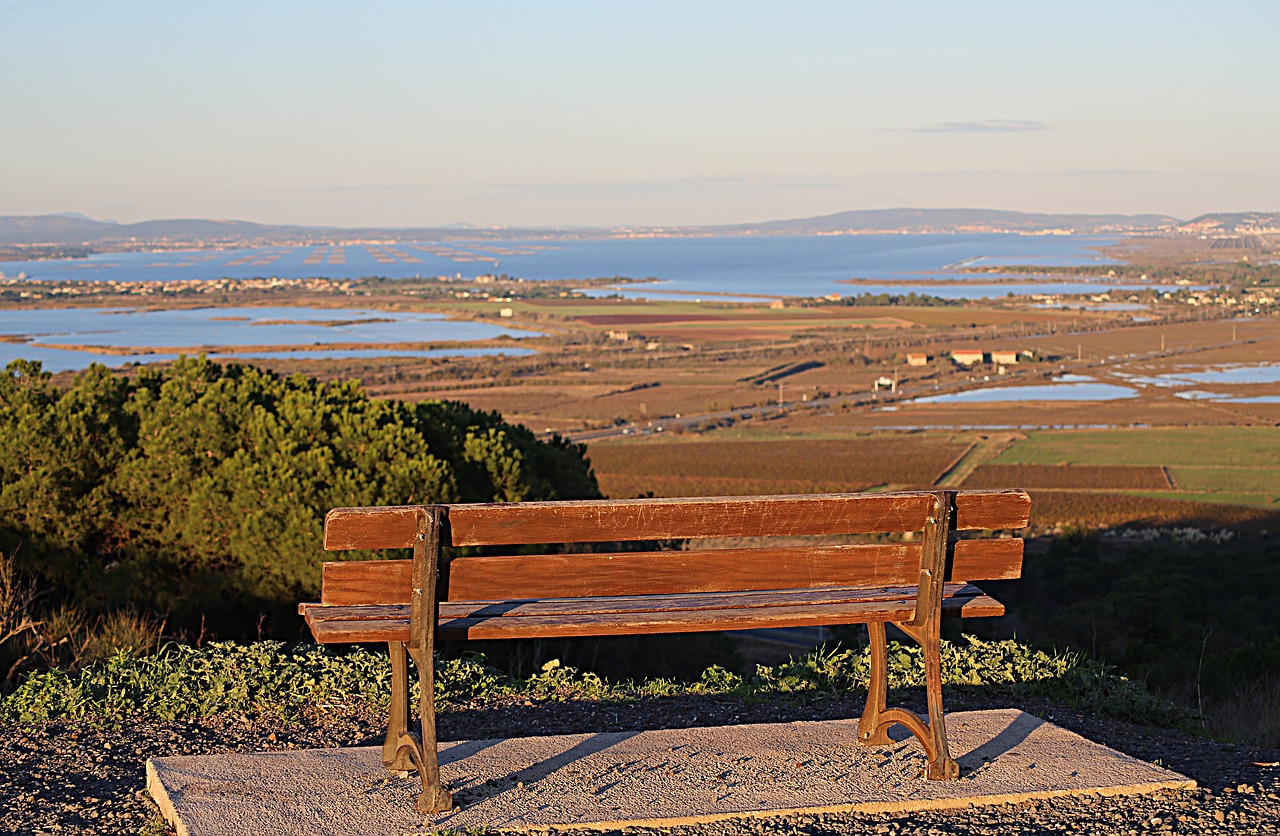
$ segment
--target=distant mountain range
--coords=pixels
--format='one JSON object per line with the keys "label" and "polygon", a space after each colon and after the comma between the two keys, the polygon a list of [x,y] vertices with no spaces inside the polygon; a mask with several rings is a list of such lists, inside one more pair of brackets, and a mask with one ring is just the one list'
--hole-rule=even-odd
{"label": "distant mountain range", "polygon": [[1069,230],[1080,233],[1148,231],[1173,227],[1181,223],[1177,218],[1161,215],[1134,215],[1052,214],[976,209],[896,209],[850,211],[810,218],[721,227],[726,232],[790,234],[855,232],[913,232],[1036,231]]}
{"label": "distant mountain range", "polygon": [[666,236],[903,233],[1017,232],[1030,233],[1070,232],[1080,234],[1170,233],[1203,234],[1263,233],[1280,231],[1280,213],[1215,213],[1185,222],[1165,215],[1042,214],[980,209],[898,209],[850,211],[808,218],[733,225],[649,227],[521,227],[479,228],[462,226],[409,228],[348,228],[258,224],[253,222],[191,219],[154,220],[128,224],[94,220],[76,213],[35,216],[0,216],[0,246],[44,245],[81,246],[114,249],[163,245],[215,245],[377,240],[388,241],[506,239],[595,238],[630,236]]}

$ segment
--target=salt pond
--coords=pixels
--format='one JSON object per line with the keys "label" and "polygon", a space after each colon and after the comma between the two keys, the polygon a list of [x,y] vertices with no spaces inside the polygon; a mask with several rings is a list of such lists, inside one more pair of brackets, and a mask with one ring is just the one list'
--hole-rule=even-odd
{"label": "salt pond", "polygon": [[980,403],[1046,401],[1097,401],[1116,400],[1137,397],[1138,392],[1127,387],[1097,382],[1089,378],[1068,375],[1061,378],[1062,382],[1039,385],[981,388],[954,393],[916,398],[910,402],[918,404],[939,403]]}
{"label": "salt pond", "polygon": [[1265,363],[1263,364],[1235,364],[1206,369],[1202,367],[1194,367],[1164,374],[1151,376],[1139,376],[1123,375],[1126,379],[1138,385],[1148,385],[1166,387],[1173,387],[1191,385],[1212,385],[1271,384],[1280,383],[1280,363]]}

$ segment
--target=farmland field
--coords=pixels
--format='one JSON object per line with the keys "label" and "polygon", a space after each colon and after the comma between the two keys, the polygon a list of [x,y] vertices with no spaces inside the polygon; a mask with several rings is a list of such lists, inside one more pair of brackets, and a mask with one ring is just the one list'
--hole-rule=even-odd
{"label": "farmland field", "polygon": [[[1046,431],[1013,436],[1013,445],[993,444],[988,432],[887,432],[854,435],[839,432],[800,436],[782,433],[781,420],[771,429],[741,427],[710,434],[595,442],[588,450],[603,493],[616,499],[644,495],[738,495],[865,490],[870,488],[915,489],[931,487],[960,459],[983,461],[959,485],[965,488],[1002,487],[1027,489],[1033,497],[1031,525],[1044,529],[1076,526],[1092,529],[1131,526],[1189,526],[1254,530],[1280,528],[1280,468],[1270,465],[1280,444],[1280,429],[1247,427]],[[1232,466],[1204,466],[1201,461],[1232,460]],[[1157,463],[1162,459],[1175,463],[1167,468]]]}
{"label": "farmland field", "polygon": [[929,487],[968,446],[945,435],[926,437],[911,435],[884,434],[870,437],[839,439],[763,439],[667,438],[652,440],[600,443],[590,446],[590,456],[603,493],[614,498],[633,497],[650,491],[659,495],[736,495],[854,491],[882,485],[905,488]]}
{"label": "farmland field", "polygon": [[[1274,528],[1280,521],[1280,427],[1185,427],[1032,432],[977,469],[965,483],[966,487],[1000,486],[1028,488],[1033,494],[1033,523],[1047,525],[1078,525],[1092,528],[1144,525],[1194,525],[1212,527]],[[1172,484],[1162,478],[1167,471]]]}
{"label": "farmland field", "polygon": [[1029,434],[1026,440],[1010,447],[994,460],[992,464],[1034,464],[1109,465],[1194,467],[1280,468],[1280,427],[1186,427],[1089,430],[1042,431]]}
{"label": "farmland field", "polygon": [[1245,506],[1241,504],[1197,501],[1196,497],[1179,499],[1177,494],[1154,495],[1135,493],[1044,490],[1029,490],[1032,497],[1031,525],[1040,528],[1056,528],[1070,526],[1092,531],[1107,528],[1132,527],[1195,527],[1207,529],[1221,528],[1275,531],[1280,524],[1280,506],[1272,509]]}
{"label": "farmland field", "polygon": [[1047,465],[1005,464],[980,465],[965,481],[965,487],[1016,487],[1023,488],[1076,489],[1167,490],[1171,488],[1163,468],[1148,466]]}

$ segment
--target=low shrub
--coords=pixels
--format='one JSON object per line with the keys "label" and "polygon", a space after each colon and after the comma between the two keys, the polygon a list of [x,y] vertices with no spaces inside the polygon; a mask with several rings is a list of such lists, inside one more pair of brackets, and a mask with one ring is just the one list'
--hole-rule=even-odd
{"label": "low shrub", "polygon": [[[119,720],[138,714],[170,719],[228,714],[289,719],[308,709],[385,706],[389,702],[390,668],[383,653],[356,647],[340,653],[315,645],[288,646],[271,641],[249,644],[213,643],[201,649],[171,643],[148,657],[129,649],[77,671],[54,669],[31,674],[12,694],[0,701],[0,721],[35,722],[61,718]],[[485,664],[484,657],[473,654],[437,662],[437,702],[442,712],[510,697],[546,701],[578,700],[619,701],[678,695],[715,694],[750,699],[786,695],[789,699],[812,700],[831,698],[867,688],[869,661],[866,649],[823,648],[776,666],[760,666],[746,678],[718,666],[708,667],[698,679],[686,682],[664,679],[612,682],[551,660],[529,678],[514,679]],[[948,686],[976,686],[1017,694],[1042,696],[1102,713],[1143,721],[1186,726],[1190,715],[1148,693],[1144,686],[1078,654],[1053,654],[1010,640],[989,642],[965,635],[963,644],[943,643],[943,678]],[[888,648],[890,687],[897,689],[923,686],[918,647],[894,643]]]}

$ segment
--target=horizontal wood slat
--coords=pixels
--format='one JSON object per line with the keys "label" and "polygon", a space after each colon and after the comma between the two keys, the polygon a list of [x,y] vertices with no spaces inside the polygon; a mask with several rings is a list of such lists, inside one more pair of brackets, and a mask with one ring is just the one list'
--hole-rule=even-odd
{"label": "horizontal wood slat", "polygon": [[[862,545],[593,554],[468,557],[451,560],[447,587],[440,595],[448,600],[507,600],[585,596],[662,594],[841,587],[872,587],[914,584],[918,579],[920,544],[875,544]],[[327,605],[390,604],[409,603],[412,560],[329,562],[323,565],[322,603]],[[947,580],[954,582],[1018,578],[1021,573],[1023,541],[1019,539],[963,540],[956,543],[954,560]]]}
{"label": "horizontal wood slat", "polygon": [[1011,530],[1023,528],[1028,524],[1031,504],[1030,494],[1020,490],[999,491],[956,491],[955,510],[956,530]]}
{"label": "horizontal wood slat", "polygon": [[594,501],[450,506],[448,517],[453,545],[497,545],[570,542],[590,542],[719,537],[796,536],[922,530],[931,499],[928,495],[899,493],[705,499],[654,499],[611,502]]}
{"label": "horizontal wood slat", "polygon": [[[609,596],[531,600],[476,600],[440,602],[439,609],[440,618],[487,617],[518,618],[551,615],[588,615],[610,613],[675,612],[806,605],[821,606],[841,603],[903,600],[913,598],[918,588],[914,586],[863,588],[840,587],[817,589],[790,589],[694,594]],[[409,604],[333,606],[308,604],[299,606],[300,612],[315,611],[330,620],[357,620],[407,617]],[[968,584],[949,584],[944,586],[944,595],[950,597],[980,595],[980,590]]]}
{"label": "horizontal wood slat", "polygon": [[[454,546],[616,541],[739,536],[790,536],[921,531],[933,497],[924,491],[903,493],[618,500],[443,505],[447,509],[449,541]],[[411,547],[416,533],[416,505],[376,508],[337,508],[325,517],[325,548],[331,550]],[[955,502],[957,529],[1014,529],[1027,524],[1031,498],[1023,491],[960,491]]]}
{"label": "horizontal wood slat", "polygon": [[[914,614],[914,595],[897,597],[890,594],[912,590],[881,590],[869,599],[857,597],[869,590],[851,590],[852,596],[830,595],[827,603],[797,602],[795,595],[773,598],[774,605],[707,607],[707,596],[700,596],[700,609],[629,610],[631,606],[650,606],[652,600],[630,603],[616,599],[601,599],[592,612],[556,611],[554,607],[576,602],[526,602],[524,614],[475,615],[477,603],[442,605],[438,636],[447,639],[551,638],[558,637],[691,632],[864,623],[870,621],[905,621]],[[409,608],[405,606],[350,609],[303,604],[301,610],[318,641],[325,643],[405,641],[409,631]],[[1005,607],[970,585],[949,586],[942,607],[944,614],[966,617],[999,616]],[[731,598],[722,603],[743,603],[741,598]]]}
{"label": "horizontal wood slat", "polygon": [[419,506],[387,506],[385,507],[335,508],[326,513],[324,528],[324,549],[329,550],[347,550],[401,548],[411,548],[414,544],[417,532],[417,517]]}
{"label": "horizontal wood slat", "polygon": [[366,561],[327,562],[322,565],[322,580],[321,603],[327,605],[408,604],[410,599],[413,560],[372,560]]}

